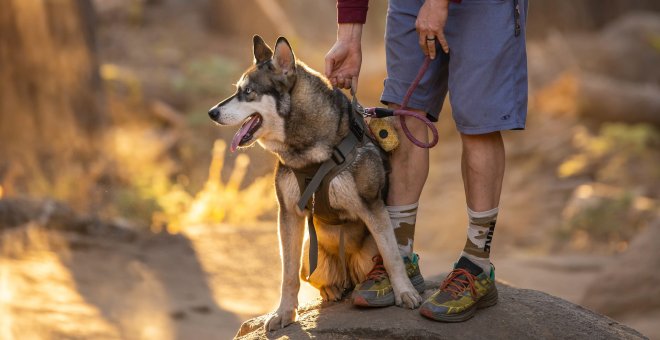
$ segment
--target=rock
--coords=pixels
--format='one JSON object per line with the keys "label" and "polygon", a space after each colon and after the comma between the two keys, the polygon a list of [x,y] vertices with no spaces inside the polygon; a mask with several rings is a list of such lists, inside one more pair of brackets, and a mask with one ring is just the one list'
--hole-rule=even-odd
{"label": "rock", "polygon": [[[299,312],[298,321],[281,330],[265,333],[263,329],[263,324],[267,316],[261,316],[244,322],[236,335],[237,339],[285,338],[298,339],[383,339],[400,338],[423,339],[456,339],[461,338],[476,339],[487,338],[510,339],[586,339],[645,339],[643,335],[633,329],[574,304],[538,291],[514,288],[498,281],[500,299],[497,305],[480,311],[475,317],[464,323],[453,324],[430,321],[419,315],[418,311],[394,307],[375,309],[359,309],[352,306],[348,300],[336,303],[314,303],[302,307]],[[423,297],[428,297],[432,292],[431,287],[438,287],[438,282],[427,282],[427,290]]]}
{"label": "rock", "polygon": [[601,274],[594,281],[588,288],[582,303],[586,306],[611,317],[621,318],[631,315],[642,315],[654,312],[660,312],[660,265],[660,259],[658,247],[660,240],[660,219],[657,219],[643,231],[638,234],[629,245],[628,250],[617,259]]}

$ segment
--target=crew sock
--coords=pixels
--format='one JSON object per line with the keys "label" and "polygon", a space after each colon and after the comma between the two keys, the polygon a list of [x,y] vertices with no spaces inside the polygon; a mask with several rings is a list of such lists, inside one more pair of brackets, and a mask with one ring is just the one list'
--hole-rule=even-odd
{"label": "crew sock", "polygon": [[418,204],[417,202],[409,205],[393,206],[387,206],[387,208],[394,231],[399,250],[402,257],[408,256],[407,257],[412,260],[413,242]]}
{"label": "crew sock", "polygon": [[467,209],[469,220],[467,231],[467,239],[463,250],[461,256],[465,257],[483,269],[488,276],[491,270],[490,253],[491,243],[495,227],[499,209],[497,207],[488,211],[478,212],[473,211],[468,207]]}

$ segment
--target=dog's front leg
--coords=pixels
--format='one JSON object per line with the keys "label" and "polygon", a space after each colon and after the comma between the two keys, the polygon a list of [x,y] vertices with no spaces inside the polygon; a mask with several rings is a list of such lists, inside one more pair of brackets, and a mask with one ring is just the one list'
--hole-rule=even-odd
{"label": "dog's front leg", "polygon": [[404,264],[397,246],[395,237],[387,211],[383,203],[379,201],[372,204],[371,208],[363,207],[358,213],[367,226],[373,237],[376,243],[391,281],[395,297],[395,301],[398,306],[402,306],[413,309],[419,306],[423,300],[410,281],[406,273]]}
{"label": "dog's front leg", "polygon": [[267,331],[277,330],[291,324],[295,319],[298,302],[297,298],[300,287],[300,283],[299,274],[304,231],[304,218],[291,209],[280,207],[278,226],[278,231],[280,242],[280,249],[282,264],[282,279],[280,303],[276,311],[269,317],[264,326]]}

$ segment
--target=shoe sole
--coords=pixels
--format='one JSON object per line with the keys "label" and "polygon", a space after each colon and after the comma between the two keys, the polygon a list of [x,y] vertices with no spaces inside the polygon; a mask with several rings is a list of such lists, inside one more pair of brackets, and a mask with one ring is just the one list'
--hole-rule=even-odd
{"label": "shoe sole", "polygon": [[[392,292],[379,298],[374,298],[368,299],[357,292],[359,291],[354,291],[352,295],[352,301],[353,305],[361,307],[386,307],[395,305],[394,293]],[[416,290],[421,294],[425,291],[425,282],[423,277],[421,274],[410,278],[410,280]]]}
{"label": "shoe sole", "polygon": [[490,307],[496,305],[498,301],[498,292],[496,286],[484,296],[474,305],[468,309],[462,312],[454,314],[435,314],[430,310],[422,308],[420,310],[420,314],[428,318],[436,321],[447,322],[451,323],[454,322],[463,322],[471,318],[475,315],[477,310]]}

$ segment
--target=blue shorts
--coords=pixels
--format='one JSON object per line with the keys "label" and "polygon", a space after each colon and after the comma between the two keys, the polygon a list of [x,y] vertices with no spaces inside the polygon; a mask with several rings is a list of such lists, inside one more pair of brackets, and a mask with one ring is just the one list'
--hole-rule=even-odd
{"label": "blue shorts", "polygon": [[[432,62],[410,100],[408,107],[425,111],[433,121],[437,121],[445,96],[449,92],[453,116],[458,130],[465,134],[482,134],[501,130],[524,129],[526,120],[528,91],[525,34],[528,0],[518,0],[520,13],[519,19],[520,27],[519,34],[515,35],[516,27],[514,0],[462,0],[461,3],[450,3],[445,33],[450,49],[449,55],[442,53],[441,46],[437,45],[438,56]],[[418,42],[418,34],[415,29],[416,16],[425,0],[389,0],[385,41],[386,44],[387,76],[381,98],[382,103],[400,104],[425,58]]]}

